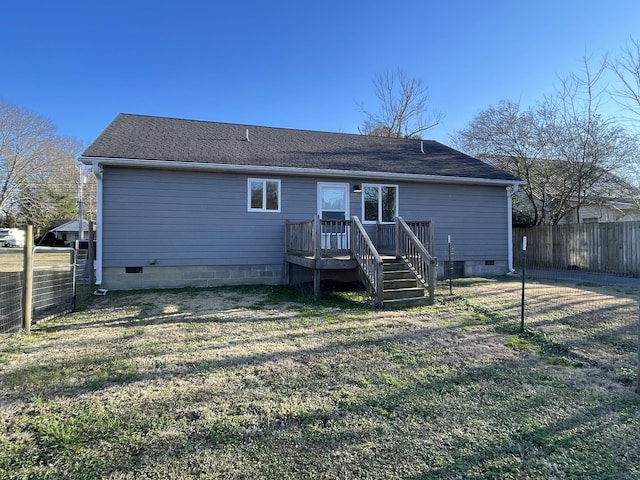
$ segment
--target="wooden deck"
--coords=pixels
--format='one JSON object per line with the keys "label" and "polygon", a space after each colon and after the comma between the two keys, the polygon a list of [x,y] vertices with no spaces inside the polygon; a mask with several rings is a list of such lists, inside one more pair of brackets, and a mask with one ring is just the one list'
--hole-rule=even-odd
{"label": "wooden deck", "polygon": [[314,296],[320,297],[320,276],[322,270],[355,270],[380,307],[383,303],[384,279],[383,263],[390,259],[403,261],[415,275],[417,281],[429,290],[430,297],[433,298],[436,259],[429,254],[432,249],[432,234],[429,221],[407,222],[398,217],[394,224],[376,224],[375,240],[371,239],[359,219],[354,216],[352,220],[324,220],[317,216],[313,220],[298,222],[285,222],[285,268],[286,282],[290,283],[290,268],[292,264],[313,270]]}

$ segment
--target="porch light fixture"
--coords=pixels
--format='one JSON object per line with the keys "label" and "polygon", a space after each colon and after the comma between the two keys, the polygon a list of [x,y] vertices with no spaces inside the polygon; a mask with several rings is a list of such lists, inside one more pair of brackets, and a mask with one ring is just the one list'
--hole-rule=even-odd
{"label": "porch light fixture", "polygon": [[354,184],[352,189],[353,193],[361,193],[362,191],[361,186],[358,184]]}

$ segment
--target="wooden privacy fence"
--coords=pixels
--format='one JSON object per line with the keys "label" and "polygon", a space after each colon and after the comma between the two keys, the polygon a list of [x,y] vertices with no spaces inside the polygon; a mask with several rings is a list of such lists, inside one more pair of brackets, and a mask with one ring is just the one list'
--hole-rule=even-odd
{"label": "wooden privacy fence", "polygon": [[523,236],[527,236],[527,262],[536,266],[552,268],[575,268],[597,272],[615,273],[626,275],[640,275],[640,222],[594,223],[572,224],[552,226],[539,226],[528,228],[513,228],[514,263],[520,265]]}

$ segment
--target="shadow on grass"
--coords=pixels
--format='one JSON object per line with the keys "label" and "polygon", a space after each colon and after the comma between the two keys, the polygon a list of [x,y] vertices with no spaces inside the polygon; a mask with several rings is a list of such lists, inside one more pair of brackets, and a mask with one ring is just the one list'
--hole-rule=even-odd
{"label": "shadow on grass", "polygon": [[[458,295],[440,297],[440,302],[463,305],[490,321],[498,333],[508,336],[518,336],[531,349],[541,354],[547,363],[579,367],[585,365],[598,368],[604,372],[613,372],[613,380],[626,386],[633,384],[633,376],[626,373],[621,375],[615,372],[637,369],[635,358],[638,346],[634,336],[635,330],[633,322],[637,322],[637,306],[629,303],[610,305],[595,304],[591,309],[575,313],[575,307],[582,304],[583,300],[570,296],[563,299],[561,303],[553,303],[553,297],[545,294],[536,295],[536,307],[531,307],[531,301],[525,304],[525,330],[521,332],[519,292],[515,289],[507,290],[507,298],[514,298],[509,302],[502,302],[497,306],[486,307],[482,303],[482,299],[486,292],[473,291],[471,295],[463,289],[458,289]],[[571,329],[562,335],[554,335],[550,330],[556,325]],[[625,314],[630,319],[628,324],[616,324]],[[505,294],[504,289],[495,295]],[[531,315],[531,308],[535,308],[535,313]]]}
{"label": "shadow on grass", "polygon": [[[242,385],[227,384],[212,392],[211,386],[194,384],[183,396],[170,394],[138,404],[132,418],[128,412],[115,416],[103,434],[94,432],[91,425],[78,425],[78,440],[87,449],[117,435],[113,425],[130,423],[146,440],[136,449],[123,445],[118,467],[124,469],[138,468],[141,457],[159,464],[174,461],[192,450],[205,451],[210,458],[222,458],[229,449],[246,462],[236,465],[236,476],[284,478],[295,472],[304,472],[304,478],[539,478],[631,478],[639,455],[630,443],[625,461],[621,461],[626,446],[610,442],[611,423],[622,425],[635,421],[639,401],[613,394],[606,398],[574,399],[581,391],[550,378],[547,372],[532,368],[528,359],[493,362],[482,367],[460,366],[445,374],[428,375],[422,362],[405,371],[407,382],[392,382],[393,366],[387,364],[381,376],[375,368],[364,370],[366,383],[339,369],[340,351],[305,349],[306,360],[254,372],[242,358],[225,368],[249,367],[242,370]],[[143,411],[153,418],[157,413],[161,431],[171,424],[189,434],[171,443],[169,437],[154,434],[155,426],[145,424]],[[343,344],[343,350],[359,350],[382,345],[376,342],[352,342]],[[317,360],[330,369],[322,374],[313,373]],[[61,448],[54,444],[47,447],[54,459]],[[250,380],[258,375],[263,377],[259,386],[251,386]],[[300,399],[313,398],[318,404],[300,405]],[[394,337],[380,338],[385,344],[395,341]]]}
{"label": "shadow on grass", "polygon": [[[152,395],[135,397],[127,387],[121,410],[98,413],[106,418],[104,431],[98,431],[94,417],[53,411],[61,428],[43,430],[44,416],[37,407],[16,424],[39,441],[37,457],[54,462],[51,478],[69,467],[98,470],[93,478],[167,465],[189,458],[182,475],[221,475],[220,468],[229,468],[235,478],[290,478],[297,473],[306,478],[582,478],[593,472],[597,478],[631,478],[639,461],[634,442],[623,459],[624,446],[610,438],[623,427],[630,428],[629,443],[636,440],[638,400],[614,390],[601,395],[568,384],[529,353],[510,361],[492,357],[489,364],[475,365],[463,358],[446,362],[434,350],[446,348],[446,341],[436,342],[438,330],[455,331],[457,327],[418,326],[385,332],[380,322],[369,327],[330,324],[323,320],[335,310],[345,317],[345,307],[327,298],[317,304],[303,303],[295,307],[316,329],[310,332],[297,319],[289,322],[264,316],[250,325],[269,327],[246,338],[238,334],[242,321],[223,319],[235,335],[199,346],[207,358],[189,358],[195,347],[174,342],[158,344],[158,350],[139,352],[126,342],[136,343],[135,329],[149,324],[141,317],[119,317],[133,334],[99,354],[76,358],[57,358],[48,364],[7,372],[2,382],[13,387],[4,399],[30,401],[23,387],[35,383],[40,402],[64,396],[80,405],[100,405],[100,397],[76,401],[78,394],[130,386],[135,383],[152,385]],[[476,311],[502,333],[512,334],[499,314],[467,304],[459,297],[443,297],[435,308],[448,306]],[[83,455],[58,440],[67,423]],[[86,452],[92,450],[102,460],[101,447],[117,452],[117,461],[97,463]],[[555,355],[557,346],[533,334],[526,339]],[[166,347],[177,358],[165,364],[159,354]],[[216,464],[231,451],[236,464]],[[369,311],[353,301],[352,315]],[[475,345],[482,333],[478,332],[463,339]],[[178,392],[170,382],[175,380],[190,386]],[[167,323],[194,323],[190,320],[167,317]],[[150,358],[157,362],[151,371],[141,371]],[[297,339],[313,338],[307,346],[297,346]],[[215,324],[214,317],[196,320]]]}
{"label": "shadow on grass", "polygon": [[[322,344],[316,347],[298,348],[295,340],[308,338],[308,326],[300,325],[301,332],[293,333],[297,327],[287,326],[277,336],[269,329],[269,335],[235,340],[226,339],[219,344],[210,344],[201,348],[160,343],[156,346],[138,351],[130,345],[120,345],[108,350],[106,345],[111,339],[95,344],[103,353],[91,353],[73,358],[52,358],[48,363],[24,366],[5,373],[3,379],[4,384],[11,387],[13,391],[6,394],[7,399],[24,399],[24,392],[35,389],[38,396],[44,399],[59,397],[73,397],[83,390],[94,391],[104,388],[140,382],[181,378],[186,379],[193,375],[202,375],[229,369],[241,369],[251,365],[261,365],[280,362],[288,359],[293,360],[373,347],[428,336],[435,332],[434,328],[414,330],[403,333],[356,340],[341,341],[333,339],[338,336],[347,338],[363,334],[361,327],[353,326],[338,327],[334,323],[331,328],[318,330],[315,335]],[[225,349],[247,345],[257,353],[225,355]],[[283,351],[264,351],[263,344],[272,345],[282,345]],[[156,358],[154,367],[149,371],[141,372],[149,358]],[[203,352],[210,358],[199,360],[188,357]],[[168,352],[177,359],[167,360],[162,358],[162,352]],[[135,334],[128,339],[136,340]]]}

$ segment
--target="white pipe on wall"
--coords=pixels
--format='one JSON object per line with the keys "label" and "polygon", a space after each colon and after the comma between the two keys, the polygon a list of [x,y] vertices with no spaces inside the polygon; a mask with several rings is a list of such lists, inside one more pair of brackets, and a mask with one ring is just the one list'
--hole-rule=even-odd
{"label": "white pipe on wall", "polygon": [[102,240],[103,210],[103,199],[102,195],[103,189],[103,170],[98,162],[93,162],[93,172],[97,179],[96,220],[96,247],[94,267],[96,274],[95,281],[98,286],[102,284],[102,248],[103,244]]}
{"label": "white pipe on wall", "polygon": [[508,242],[508,273],[513,274],[515,271],[513,265],[513,238],[512,215],[512,196],[517,192],[519,188],[519,184],[514,184],[506,187],[507,197],[507,208]]}

